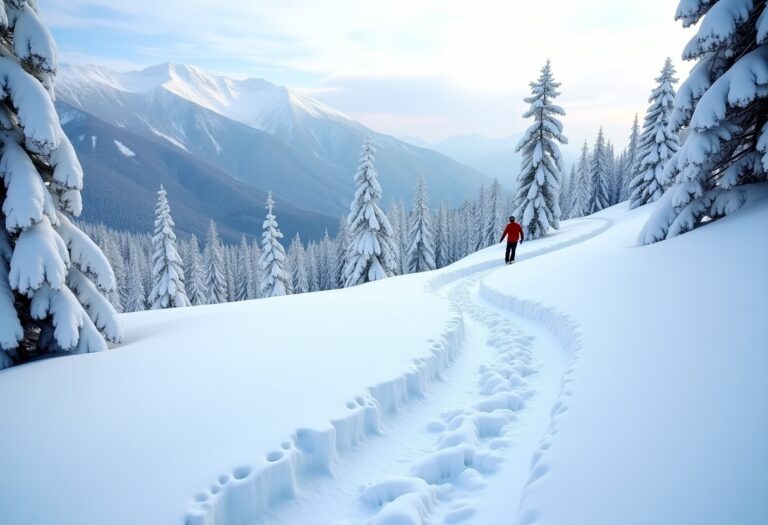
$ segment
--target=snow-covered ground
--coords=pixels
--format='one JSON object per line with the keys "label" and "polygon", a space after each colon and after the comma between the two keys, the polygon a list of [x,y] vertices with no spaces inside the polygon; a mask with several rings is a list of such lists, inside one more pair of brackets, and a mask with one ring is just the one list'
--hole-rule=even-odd
{"label": "snow-covered ground", "polygon": [[566,222],[560,232],[522,244],[516,265],[503,266],[503,246],[494,246],[441,271],[396,278],[345,290],[241,303],[125,315],[127,342],[114,351],[42,361],[0,372],[0,450],[0,522],[29,525],[173,524],[335,524],[510,523],[519,512],[523,524],[763,523],[768,513],[768,415],[759,401],[768,398],[768,325],[760,320],[757,299],[768,295],[764,225],[768,222],[768,187],[754,187],[744,210],[687,235],[649,247],[635,248],[635,238],[651,208],[627,211],[622,204],[588,219]]}

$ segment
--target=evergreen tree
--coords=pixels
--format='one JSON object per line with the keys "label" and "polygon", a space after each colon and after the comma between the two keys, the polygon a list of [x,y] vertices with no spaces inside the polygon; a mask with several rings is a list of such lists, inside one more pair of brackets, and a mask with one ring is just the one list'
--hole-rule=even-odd
{"label": "evergreen tree", "polygon": [[152,238],[153,252],[153,287],[149,296],[149,301],[152,309],[159,309],[190,306],[184,284],[184,274],[181,261],[176,248],[176,237],[173,231],[174,222],[171,216],[166,192],[162,184],[158,193],[158,200],[155,213],[154,234]]}
{"label": "evergreen tree", "polygon": [[335,273],[335,288],[343,288],[345,283],[345,266],[348,258],[347,253],[347,249],[350,243],[349,234],[349,230],[346,218],[342,217],[339,224],[339,231],[336,240],[336,249],[337,253]]}
{"label": "evergreen tree", "polygon": [[251,288],[249,291],[249,299],[256,299],[261,297],[261,284],[264,280],[264,278],[261,266],[261,250],[258,241],[254,240],[251,247],[251,254],[253,282],[251,284]]}
{"label": "evergreen tree", "polygon": [[674,77],[675,71],[671,59],[667,57],[660,76],[656,78],[658,85],[653,91],[649,100],[650,105],[645,116],[643,130],[638,143],[638,151],[636,161],[636,174],[630,184],[630,209],[658,200],[664,191],[666,182],[664,175],[664,169],[668,161],[679,148],[679,142],[676,133],[670,130],[669,124],[674,108],[675,95],[674,86],[678,79]]}
{"label": "evergreen tree", "polygon": [[207,294],[206,301],[207,304],[217,304],[226,302],[228,297],[225,262],[223,249],[215,223],[211,219],[207,238],[205,250],[203,255],[205,276],[204,281]]}
{"label": "evergreen tree", "polygon": [[534,117],[534,123],[526,132],[516,148],[516,152],[522,152],[522,159],[515,201],[516,212],[527,238],[536,239],[547,233],[550,228],[558,229],[561,212],[559,205],[559,183],[562,160],[558,144],[567,144],[567,139],[562,133],[563,127],[557,116],[566,115],[562,108],[553,104],[554,99],[561,94],[557,89],[561,84],[554,81],[551,70],[551,64],[548,59],[537,81],[530,83],[532,96],[524,98],[525,102],[530,104],[530,109],[524,114],[524,118]]}
{"label": "evergreen tree", "polygon": [[324,236],[320,244],[320,278],[322,290],[330,290],[336,288],[335,283],[334,271],[336,266],[336,256],[335,245],[326,228]]}
{"label": "evergreen tree", "polygon": [[116,285],[115,288],[105,293],[106,297],[118,313],[125,311],[123,306],[124,302],[124,297],[120,292],[126,285],[125,265],[123,259],[116,236],[102,227],[100,238],[98,243],[113,270]]}
{"label": "evergreen tree", "polygon": [[253,280],[253,267],[251,259],[251,250],[244,235],[243,235],[237,251],[237,263],[236,270],[237,272],[235,301],[243,301],[249,299],[249,287]]}
{"label": "evergreen tree", "polygon": [[629,142],[624,159],[623,170],[622,185],[620,195],[620,201],[628,200],[630,196],[630,185],[636,174],[637,168],[636,158],[638,153],[638,149],[640,136],[640,131],[638,117],[636,112],[630,134]]}
{"label": "evergreen tree", "polygon": [[575,185],[576,173],[576,165],[571,163],[570,175],[563,175],[563,180],[561,186],[559,203],[561,210],[561,218],[566,219],[571,217],[573,198],[573,193]]}
{"label": "evergreen tree", "polygon": [[289,259],[291,262],[291,278],[294,293],[305,293],[309,291],[309,281],[307,263],[305,250],[301,241],[299,234],[297,233],[292,242],[288,251]]}
{"label": "evergreen tree", "polygon": [[345,271],[345,286],[349,287],[371,281],[382,279],[393,275],[397,267],[398,249],[393,237],[392,227],[379,204],[382,192],[373,163],[375,151],[368,138],[363,145],[358,170],[355,176],[356,190],[348,219],[350,242],[347,252],[348,258]]}
{"label": "evergreen tree", "polygon": [[427,191],[425,179],[422,175],[418,180],[414,197],[409,229],[408,273],[416,273],[435,269],[435,263],[434,244]]}
{"label": "evergreen tree", "polygon": [[196,236],[192,235],[189,244],[188,272],[186,276],[187,280],[188,296],[192,305],[202,305],[207,304],[207,292],[204,279],[203,259],[201,254]]}
{"label": "evergreen tree", "polygon": [[505,202],[506,201],[503,188],[498,179],[495,177],[487,194],[486,209],[484,216],[485,223],[483,228],[484,244],[488,246],[494,245],[503,228],[504,221],[503,217]]}
{"label": "evergreen tree", "polygon": [[485,217],[487,211],[486,198],[486,192],[484,184],[481,184],[478,197],[478,200],[474,208],[474,223],[471,232],[473,243],[472,252],[480,250],[487,247],[484,233]]}
{"label": "evergreen tree", "polygon": [[125,305],[125,311],[130,312],[144,311],[146,308],[146,295],[142,280],[141,272],[141,268],[138,263],[139,253],[139,249],[136,244],[132,242],[129,245],[128,259],[130,271],[128,277],[128,283],[129,293]]}
{"label": "evergreen tree", "polygon": [[437,268],[445,267],[453,262],[452,238],[455,236],[452,228],[453,222],[447,205],[444,202],[440,207],[437,215],[435,227],[435,260]]}
{"label": "evergreen tree", "polygon": [[747,199],[738,186],[767,180],[768,170],[768,121],[766,79],[766,64],[768,60],[768,14],[765,1],[747,2],[728,2],[724,0],[691,0],[680,4],[675,17],[686,27],[698,24],[697,34],[690,40],[684,51],[683,59],[698,60],[680,89],[670,123],[672,133],[687,129],[686,141],[666,165],[662,186],[671,185],[659,201],[640,236],[640,242],[650,243],[684,233],[711,219],[717,219],[740,208]]}
{"label": "evergreen tree", "polygon": [[0,236],[0,368],[54,352],[91,352],[106,349],[106,341],[119,342],[122,338],[122,329],[116,311],[104,295],[116,288],[115,276],[104,253],[69,219],[80,214],[83,173],[72,144],[62,130],[53,102],[55,75],[58,67],[54,40],[38,15],[38,3],[34,0],[17,0],[5,3],[1,10],[3,53],[0,86],[4,100],[1,122],[3,131],[0,141]]}
{"label": "evergreen tree", "polygon": [[590,171],[590,154],[586,140],[583,145],[574,183],[571,218],[575,218],[582,217],[590,214],[591,201],[594,193],[593,184]]}
{"label": "evergreen tree", "polygon": [[595,213],[610,206],[610,195],[609,176],[608,153],[606,147],[603,129],[601,126],[598,134],[592,154],[589,171],[590,175],[592,192],[588,209],[589,214]]}
{"label": "evergreen tree", "polygon": [[279,229],[276,217],[273,212],[275,203],[269,191],[266,203],[267,214],[263,225],[261,263],[264,277],[262,284],[262,297],[269,297],[282,296],[290,293],[290,285],[288,281],[288,276],[285,271],[285,263],[286,255],[280,240],[283,236]]}

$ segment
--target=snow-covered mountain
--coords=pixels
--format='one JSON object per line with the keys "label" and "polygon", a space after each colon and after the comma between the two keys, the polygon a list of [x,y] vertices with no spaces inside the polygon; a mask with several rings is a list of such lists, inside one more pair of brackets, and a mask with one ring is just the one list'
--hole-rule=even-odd
{"label": "snow-covered mountain", "polygon": [[[71,139],[84,170],[87,181],[82,192],[84,204],[82,219],[92,223],[102,223],[112,227],[136,232],[147,231],[152,225],[156,194],[161,183],[167,190],[178,232],[205,237],[210,219],[216,221],[222,238],[229,243],[237,242],[243,233],[250,238],[261,236],[266,193],[236,180],[225,172],[172,145],[156,136],[143,136],[105,122],[59,101],[57,106],[64,131]],[[281,201],[278,205],[281,229],[288,239],[298,232],[306,239],[319,239],[326,228],[333,232],[338,224],[338,217],[305,210]]]}
{"label": "snow-covered mountain", "polygon": [[[484,175],[437,152],[412,146],[392,137],[374,132],[344,115],[296,91],[258,79],[239,80],[213,75],[194,66],[163,63],[140,71],[120,73],[101,67],[62,66],[56,88],[59,100],[111,124],[142,135],[158,137],[260,190],[273,190],[277,198],[313,210],[337,214],[346,211],[353,192],[352,178],[363,138],[369,134],[378,148],[377,165],[386,198],[409,197],[417,176],[423,174],[428,180],[433,201],[459,202],[476,191]],[[271,158],[265,166],[264,156]]]}

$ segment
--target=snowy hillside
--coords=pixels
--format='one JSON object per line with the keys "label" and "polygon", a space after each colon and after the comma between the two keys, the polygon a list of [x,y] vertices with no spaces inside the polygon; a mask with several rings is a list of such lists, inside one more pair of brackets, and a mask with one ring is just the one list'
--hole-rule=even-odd
{"label": "snowy hillside", "polygon": [[517,522],[522,525],[763,524],[768,513],[768,449],[765,445],[768,418],[759,401],[768,397],[768,329],[755,308],[755,298],[768,294],[763,226],[768,220],[768,185],[752,186],[744,209],[679,238],[638,249],[636,238],[652,206],[629,211],[623,203],[586,219],[565,222],[559,232],[522,244],[517,264],[504,266],[501,244],[478,253],[442,270],[390,279],[343,290],[246,302],[124,315],[127,342],[113,351],[52,359],[0,371],[0,421],[13,431],[0,433],[0,478],[0,509],[8,522],[28,525],[229,524],[366,523],[396,525],[461,522],[482,525]]}
{"label": "snowy hillside", "polygon": [[306,209],[337,215],[347,210],[353,192],[351,181],[360,147],[366,135],[371,136],[378,149],[378,164],[386,200],[410,196],[418,175],[424,175],[430,184],[435,202],[446,201],[457,205],[468,195],[474,194],[485,176],[437,152],[416,147],[371,130],[330,108],[296,91],[258,79],[237,80],[213,75],[191,65],[163,64],[139,71],[119,73],[97,66],[63,66],[57,78],[56,90],[59,100],[113,125],[145,137],[154,137],[194,155],[205,162],[262,191],[272,190],[278,199]]}

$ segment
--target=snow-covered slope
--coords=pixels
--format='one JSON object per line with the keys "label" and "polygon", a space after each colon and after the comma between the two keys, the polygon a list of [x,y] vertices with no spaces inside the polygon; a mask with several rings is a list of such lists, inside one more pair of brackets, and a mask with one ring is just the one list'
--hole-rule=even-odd
{"label": "snow-covered slope", "polygon": [[32,525],[171,523],[224,524],[386,523],[392,525],[463,522],[478,525],[509,523],[518,512],[520,525],[577,525],[674,523],[762,525],[768,512],[768,448],[765,444],[768,418],[760,400],[768,398],[768,333],[759,302],[768,292],[763,226],[768,220],[768,185],[749,187],[749,205],[723,220],[654,246],[637,248],[636,237],[651,207],[628,211],[623,204],[586,219],[565,222],[562,231],[522,245],[516,265],[503,266],[503,246],[494,246],[440,271],[395,278],[351,289],[249,302],[125,315],[127,342],[115,351],[42,361],[0,372],[0,421],[11,430],[0,433],[0,463],[0,507],[11,522]]}
{"label": "snow-covered slope", "polygon": [[[342,114],[296,91],[258,79],[237,80],[210,74],[194,66],[163,63],[140,71],[119,73],[101,67],[63,66],[57,80],[57,96],[64,102],[114,125],[145,135],[158,137],[195,155],[261,190],[272,190],[279,198],[310,209],[338,214],[346,211],[352,196],[352,179],[360,147],[366,135],[370,135],[378,148],[377,165],[385,191],[385,199],[411,196],[417,175],[425,175],[432,189],[432,200],[456,203],[475,193],[484,175],[436,152],[412,146],[386,135],[376,133]],[[278,149],[284,164],[290,161],[303,167],[288,172],[275,165],[260,162],[261,148],[267,148],[273,158]],[[260,134],[275,139],[270,144]]]}

